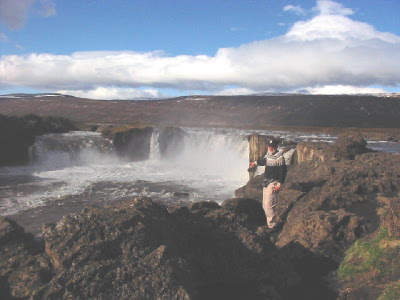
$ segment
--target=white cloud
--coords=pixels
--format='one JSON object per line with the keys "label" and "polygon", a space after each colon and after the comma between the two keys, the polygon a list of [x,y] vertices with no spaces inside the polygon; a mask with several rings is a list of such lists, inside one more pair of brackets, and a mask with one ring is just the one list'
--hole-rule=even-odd
{"label": "white cloud", "polygon": [[371,94],[382,93],[386,93],[388,92],[381,88],[362,87],[358,87],[341,85],[329,85],[331,86],[316,87],[306,88],[307,91],[312,94],[324,94],[328,95],[343,94]]}
{"label": "white cloud", "polygon": [[143,98],[163,98],[167,96],[154,89],[147,89],[143,90],[130,88],[103,87],[102,87],[98,87],[90,90],[59,90],[55,92],[58,93],[79,97],[92,99],[103,100],[114,99],[125,100]]}
{"label": "white cloud", "polygon": [[[19,29],[24,26],[29,14],[29,12],[36,0],[0,0],[0,22],[6,25],[12,29]],[[51,16],[55,14],[55,3],[51,0],[40,0],[40,4],[42,7],[41,14],[46,17]]]}
{"label": "white cloud", "polygon": [[284,7],[283,10],[286,11],[294,12],[297,15],[306,15],[307,13],[307,11],[301,7],[299,6],[288,5]]}
{"label": "white cloud", "polygon": [[351,15],[355,13],[352,9],[344,7],[341,3],[336,2],[328,0],[318,0],[316,6],[312,9],[315,11],[320,15]]}
{"label": "white cloud", "polygon": [[215,93],[233,86],[246,90],[292,90],[304,87],[331,86],[349,86],[366,87],[371,85],[390,86],[400,85],[400,37],[391,33],[380,32],[371,25],[353,20],[348,17],[353,11],[333,1],[318,1],[315,9],[319,14],[307,21],[297,22],[281,37],[245,44],[235,48],[220,48],[214,56],[200,55],[196,56],[182,55],[170,57],[161,51],[141,53],[132,51],[110,52],[103,51],[93,52],[77,52],[70,55],[37,54],[1,56],[0,61],[0,85],[23,86],[32,88],[73,91],[95,91],[99,85],[106,89],[128,87],[136,91],[138,87],[171,88],[189,92],[193,90]]}

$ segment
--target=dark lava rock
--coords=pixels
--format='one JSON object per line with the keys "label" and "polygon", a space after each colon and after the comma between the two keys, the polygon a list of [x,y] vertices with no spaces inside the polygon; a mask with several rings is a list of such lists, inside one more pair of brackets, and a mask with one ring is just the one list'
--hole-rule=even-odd
{"label": "dark lava rock", "polygon": [[143,128],[123,128],[114,132],[104,131],[103,135],[111,139],[112,140],[117,152],[120,157],[128,160],[129,161],[139,161],[148,159],[150,156],[150,146],[151,138],[153,131],[153,127],[147,127]]}
{"label": "dark lava rock", "polygon": [[40,296],[51,279],[54,275],[52,266],[47,256],[43,254],[43,250],[41,245],[35,241],[32,235],[24,233],[24,229],[11,220],[0,216],[0,299],[36,299],[40,299]]}
{"label": "dark lava rock", "polygon": [[249,199],[228,199],[220,206],[214,202],[203,202],[187,207],[175,208],[169,212],[164,206],[154,203],[148,198],[142,197],[120,203],[106,208],[86,207],[82,212],[68,215],[55,224],[43,225],[44,246],[37,248],[36,254],[27,245],[29,240],[20,227],[11,221],[3,220],[0,224],[0,239],[7,242],[1,253],[0,285],[6,296],[11,299],[106,299],[244,299],[287,299],[290,292],[298,287],[298,278],[289,263],[285,261],[268,237],[256,234],[257,227],[265,223],[261,206],[258,201]]}

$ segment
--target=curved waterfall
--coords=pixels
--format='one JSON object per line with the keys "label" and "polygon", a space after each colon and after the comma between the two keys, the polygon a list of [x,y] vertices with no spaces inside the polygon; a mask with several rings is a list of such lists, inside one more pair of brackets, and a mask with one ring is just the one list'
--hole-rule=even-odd
{"label": "curved waterfall", "polygon": [[64,166],[79,164],[98,163],[100,156],[103,160],[107,155],[110,158],[115,158],[116,152],[114,146],[110,140],[102,137],[99,133],[87,132],[69,132],[71,133],[59,134],[49,134],[35,137],[35,143],[29,148],[30,156],[30,161],[33,163],[45,165]]}

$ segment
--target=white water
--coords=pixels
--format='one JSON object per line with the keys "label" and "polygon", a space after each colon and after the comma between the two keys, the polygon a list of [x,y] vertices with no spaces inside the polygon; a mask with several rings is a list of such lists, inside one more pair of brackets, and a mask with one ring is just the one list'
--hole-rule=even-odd
{"label": "white water", "polygon": [[[65,134],[56,134],[39,137],[31,152],[35,160],[30,166],[0,168],[0,180],[4,180],[0,187],[0,215],[11,215],[23,210],[50,205],[58,200],[82,195],[82,202],[86,201],[85,197],[91,198],[91,203],[95,203],[94,194],[108,202],[132,196],[145,195],[169,201],[174,192],[185,192],[190,193],[186,200],[195,201],[212,199],[221,201],[234,195],[234,190],[245,184],[248,179],[247,169],[248,161],[248,144],[244,135],[215,134],[203,131],[190,133],[185,140],[183,151],[176,157],[166,160],[160,158],[156,134],[152,137],[150,160],[135,162],[125,162],[118,159],[112,145],[98,134],[81,132]],[[134,188],[137,181],[149,181],[149,186]],[[99,184],[112,182],[112,187]],[[160,191],[160,184],[165,188]]]}

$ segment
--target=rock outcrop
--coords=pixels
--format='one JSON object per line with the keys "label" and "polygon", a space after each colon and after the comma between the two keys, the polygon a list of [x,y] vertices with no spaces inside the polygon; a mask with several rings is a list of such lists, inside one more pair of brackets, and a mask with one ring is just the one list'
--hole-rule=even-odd
{"label": "rock outcrop", "polygon": [[172,207],[168,209],[144,197],[123,202],[108,208],[86,207],[82,212],[68,215],[55,224],[48,224],[43,226],[43,246],[35,253],[29,252],[26,236],[18,225],[6,219],[0,219],[1,256],[0,283],[5,296],[11,299],[108,299],[244,299],[286,299],[299,288],[299,278],[266,235],[256,233],[258,228],[266,223],[260,202],[252,199],[228,199],[220,206],[214,202],[195,203],[189,207]]}
{"label": "rock outcrop", "polygon": [[[330,272],[336,270],[345,257],[347,251],[357,240],[371,236],[380,230],[388,230],[388,236],[398,237],[398,219],[395,212],[398,208],[400,185],[400,155],[396,154],[372,152],[366,148],[363,140],[358,138],[340,137],[334,145],[323,144],[299,143],[297,150],[297,165],[291,167],[289,171],[283,188],[279,195],[277,210],[279,216],[285,222],[281,231],[276,234],[276,244],[294,265],[302,278],[313,278],[315,283]],[[262,201],[260,179],[256,177],[245,186],[236,191],[236,196],[253,198]],[[352,297],[348,294],[341,292],[342,299],[362,299]],[[377,288],[381,293],[384,288]],[[361,280],[357,284],[360,288]]]}
{"label": "rock outcrop", "polygon": [[29,148],[35,141],[35,136],[47,133],[63,133],[77,129],[69,120],[57,117],[41,117],[31,114],[21,118],[4,116],[0,114],[0,165],[10,165],[27,163],[29,160]]}
{"label": "rock outcrop", "polygon": [[118,154],[118,156],[129,161],[139,161],[148,159],[150,156],[150,146],[153,129],[152,127],[140,127],[118,126],[120,127],[112,126],[108,126],[106,127],[97,129],[102,133],[102,135],[112,140]]}
{"label": "rock outcrop", "polygon": [[358,155],[363,153],[374,152],[366,147],[367,143],[363,137],[356,135],[351,135],[343,134],[339,135],[334,144],[330,144],[325,142],[320,142],[316,143],[312,142],[302,142],[298,143],[295,157],[294,161],[297,164],[310,160],[317,160],[325,162],[330,161],[354,160],[357,154]]}
{"label": "rock outcrop", "polygon": [[24,229],[14,222],[6,218],[0,217],[0,299],[41,299],[40,296],[47,285],[54,275],[54,269],[48,258],[43,252],[43,248],[41,244],[35,241],[32,235],[24,233]]}

